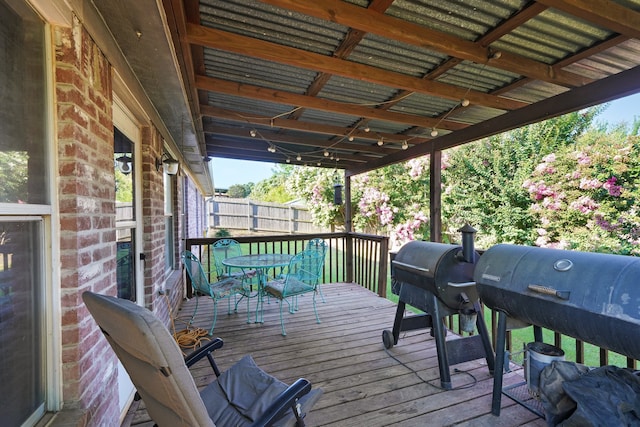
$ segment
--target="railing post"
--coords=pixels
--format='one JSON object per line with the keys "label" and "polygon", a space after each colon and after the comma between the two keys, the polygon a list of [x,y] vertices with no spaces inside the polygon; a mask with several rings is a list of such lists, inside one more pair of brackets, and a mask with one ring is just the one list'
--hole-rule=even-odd
{"label": "railing post", "polygon": [[346,258],[345,262],[346,280],[349,284],[354,282],[354,250],[353,237],[351,233],[346,233],[345,236]]}
{"label": "railing post", "polygon": [[354,265],[353,261],[354,255],[352,229],[352,220],[351,197],[351,178],[345,174],[345,189],[344,187],[345,195],[345,227],[346,249],[346,276],[347,282],[352,283],[354,279]]}
{"label": "railing post", "polygon": [[[182,263],[180,263],[184,280],[183,281],[185,287],[183,290],[184,294],[184,296],[185,294],[187,299],[191,299],[193,296],[193,291],[190,278],[187,273],[185,275],[184,266]],[[192,246],[188,240],[186,238],[185,243],[184,250],[190,251],[192,250]]]}
{"label": "railing post", "polygon": [[386,298],[387,292],[388,261],[389,259],[389,239],[386,237],[380,241],[379,262],[380,266],[378,276],[378,295],[381,297]]}

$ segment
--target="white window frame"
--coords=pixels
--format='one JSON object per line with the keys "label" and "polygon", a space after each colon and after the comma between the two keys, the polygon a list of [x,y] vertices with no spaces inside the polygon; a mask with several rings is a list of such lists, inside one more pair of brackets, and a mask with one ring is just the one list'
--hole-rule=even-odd
{"label": "white window frame", "polygon": [[56,113],[54,108],[55,102],[55,88],[54,59],[52,49],[53,41],[51,35],[50,15],[43,13],[42,4],[49,4],[49,0],[23,0],[25,4],[30,5],[43,21],[44,38],[43,43],[45,71],[44,75],[45,109],[44,140],[48,169],[47,177],[50,205],[8,203],[0,204],[1,221],[42,221],[42,232],[43,240],[41,256],[42,298],[42,331],[44,390],[44,406],[32,414],[25,424],[34,424],[43,416],[45,411],[56,412],[61,410],[63,401],[62,386],[61,322],[60,245],[60,231],[58,222],[51,218],[59,218],[58,188],[57,183],[58,165],[55,129]]}

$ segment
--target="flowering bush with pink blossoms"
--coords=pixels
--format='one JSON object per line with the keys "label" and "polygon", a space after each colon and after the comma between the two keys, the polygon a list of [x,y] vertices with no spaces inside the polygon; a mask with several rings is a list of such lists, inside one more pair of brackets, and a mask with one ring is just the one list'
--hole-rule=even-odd
{"label": "flowering bush with pink blossoms", "polygon": [[634,136],[627,136],[619,132],[594,131],[586,134],[572,146],[567,146],[557,152],[552,160],[549,156],[534,169],[531,177],[523,182],[523,186],[530,195],[532,212],[539,222],[535,244],[545,247],[640,255],[640,218],[639,214],[640,194],[638,183],[640,176],[640,140]]}
{"label": "flowering bush with pink blossoms", "polygon": [[[624,125],[612,130],[590,124],[599,110],[591,109],[585,112],[576,112],[442,152],[442,219],[443,241],[459,241],[459,228],[467,222],[477,229],[477,247],[487,248],[496,243],[510,243],[582,250],[640,255],[640,139],[636,136],[640,122],[630,131]],[[416,239],[429,239],[429,156],[424,156],[399,164],[391,165],[352,177],[351,184],[353,227],[355,231],[389,235],[393,245]],[[286,183],[288,191],[306,200],[316,223],[324,225],[340,225],[344,223],[344,206],[333,206],[333,184],[341,172],[328,169],[294,167]]]}

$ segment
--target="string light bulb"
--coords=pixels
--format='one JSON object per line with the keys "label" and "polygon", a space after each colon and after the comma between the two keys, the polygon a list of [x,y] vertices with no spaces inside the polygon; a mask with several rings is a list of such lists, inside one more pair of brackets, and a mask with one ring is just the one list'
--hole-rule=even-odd
{"label": "string light bulb", "polygon": [[364,130],[364,132],[370,132],[370,128],[369,127],[365,127]]}
{"label": "string light bulb", "polygon": [[302,158],[300,154],[298,154],[296,158],[297,161],[301,161]]}
{"label": "string light bulb", "polygon": [[330,154],[326,149],[323,154],[325,158],[326,157],[329,157]]}
{"label": "string light bulb", "polygon": [[435,129],[433,129],[430,134],[431,134],[432,137],[436,137],[438,135],[438,131]]}
{"label": "string light bulb", "polygon": [[276,151],[276,150],[275,146],[271,145],[268,147],[268,151],[272,153],[275,153]]}
{"label": "string light bulb", "polygon": [[461,104],[464,108],[465,107],[469,106],[470,102],[469,100],[465,98],[466,99],[462,99]]}
{"label": "string light bulb", "polygon": [[490,48],[489,51],[488,55],[488,59],[497,59],[501,58],[502,52],[497,50],[495,51]]}
{"label": "string light bulb", "polygon": [[289,157],[286,158],[286,163],[290,163],[291,161]]}
{"label": "string light bulb", "polygon": [[379,146],[382,146],[384,143],[383,138],[381,138],[377,141],[377,145]]}
{"label": "string light bulb", "polygon": [[349,135],[348,138],[349,141],[353,141],[354,139],[355,138],[351,135]]}
{"label": "string light bulb", "polygon": [[404,141],[403,142],[401,147],[403,151],[404,150],[408,149],[408,144],[406,140]]}
{"label": "string light bulb", "polygon": [[251,129],[253,130],[250,130],[250,136],[252,137],[256,137],[257,133],[255,129]]}

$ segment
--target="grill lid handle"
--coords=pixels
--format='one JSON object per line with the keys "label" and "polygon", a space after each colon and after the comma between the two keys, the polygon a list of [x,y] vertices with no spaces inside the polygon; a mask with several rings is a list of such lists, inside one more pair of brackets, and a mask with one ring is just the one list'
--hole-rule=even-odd
{"label": "grill lid handle", "polygon": [[402,270],[408,271],[414,273],[418,275],[428,276],[430,269],[421,267],[410,264],[405,263],[395,260],[393,262],[394,267],[396,267]]}
{"label": "grill lid handle", "polygon": [[535,285],[531,284],[528,285],[528,289],[534,292],[540,293],[542,294],[554,296],[560,299],[568,300],[570,295],[570,291],[562,291],[558,290],[548,287],[540,285]]}

